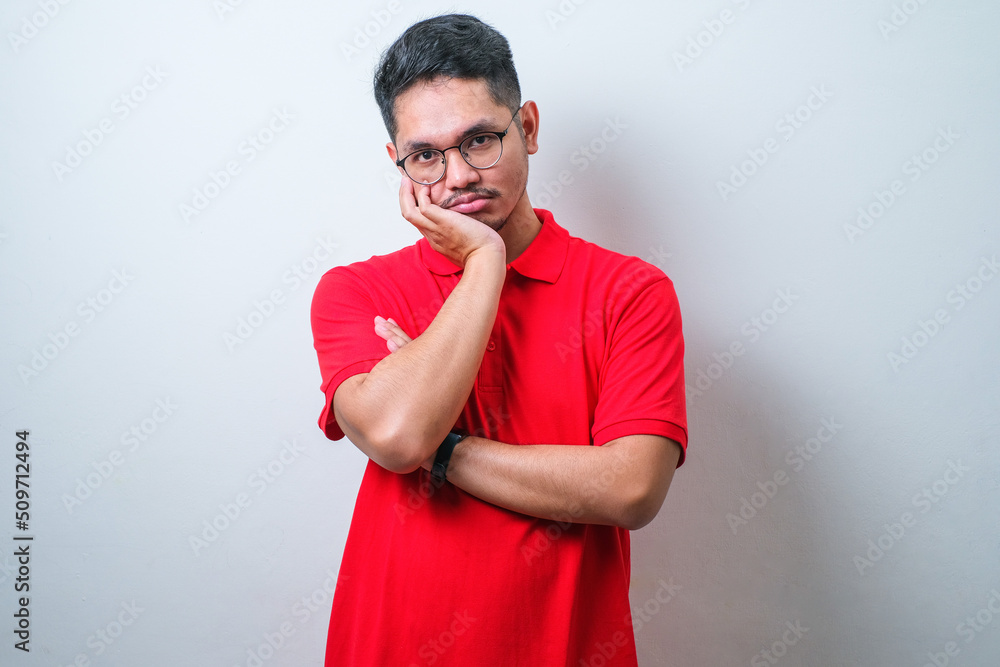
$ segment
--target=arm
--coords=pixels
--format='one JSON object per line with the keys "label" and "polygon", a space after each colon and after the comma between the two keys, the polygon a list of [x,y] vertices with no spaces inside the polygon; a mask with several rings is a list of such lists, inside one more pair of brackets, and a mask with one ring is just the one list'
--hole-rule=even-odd
{"label": "arm", "polygon": [[[658,435],[632,435],[618,438],[598,447],[563,445],[512,445],[477,437],[466,437],[455,447],[448,466],[447,477],[449,482],[480,499],[511,510],[549,520],[612,525],[636,531],[655,518],[665,498],[682,451],[679,443]],[[376,327],[376,332],[385,339],[393,356],[421,339],[411,340],[393,321],[385,321]],[[430,470],[434,458],[433,452],[421,465]]]}
{"label": "arm", "polygon": [[350,440],[375,462],[393,472],[411,472],[433,453],[455,423],[470,394],[495,318],[505,275],[505,249],[502,240],[496,232],[476,220],[431,204],[426,187],[415,194],[411,180],[403,178],[400,193],[400,204],[404,217],[427,237],[433,248],[464,268],[462,277],[428,328],[414,341],[380,361],[369,373],[352,376],[341,384],[333,397],[333,410],[338,423]]}
{"label": "arm", "polygon": [[660,436],[648,435],[633,435],[616,439],[601,446],[541,445],[513,445],[477,438],[466,438],[455,447],[447,472],[448,481],[474,496],[505,508],[545,519],[619,526],[631,530],[638,530],[654,518],[662,505],[680,457],[681,447],[677,442]]}

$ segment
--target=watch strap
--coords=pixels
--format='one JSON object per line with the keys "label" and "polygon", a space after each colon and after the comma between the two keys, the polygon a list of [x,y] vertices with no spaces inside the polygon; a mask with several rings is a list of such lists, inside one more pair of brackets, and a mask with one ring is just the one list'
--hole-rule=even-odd
{"label": "watch strap", "polygon": [[442,443],[438,448],[431,470],[431,476],[433,481],[438,485],[442,484],[446,479],[446,474],[452,453],[457,443],[464,439],[465,435],[452,431],[447,435]]}

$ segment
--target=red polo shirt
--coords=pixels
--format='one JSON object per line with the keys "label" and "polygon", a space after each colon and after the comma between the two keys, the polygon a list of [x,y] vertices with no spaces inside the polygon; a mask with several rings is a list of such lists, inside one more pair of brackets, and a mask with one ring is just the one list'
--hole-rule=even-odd
{"label": "red polo shirt", "polygon": [[[635,666],[636,655],[628,596],[630,570],[628,530],[613,527],[538,519],[491,505],[447,483],[434,490],[424,469],[405,475],[392,473],[369,461],[359,492],[338,579],[328,637],[326,665],[361,667],[440,665]],[[526,250],[509,265],[493,330],[470,398],[456,427],[504,443],[597,446],[629,434],[660,434],[687,446],[681,320],[672,282],[656,267],[570,236],[546,210],[535,209],[542,229]],[[331,440],[344,437],[330,406],[334,393],[345,378],[370,371],[389,351],[373,328],[374,316],[392,317],[411,338],[422,334],[461,277],[461,270],[421,240],[411,247],[326,272],[317,287],[312,306],[312,324],[326,398],[319,425]],[[615,479],[613,469],[602,479],[579,481],[595,493]]]}

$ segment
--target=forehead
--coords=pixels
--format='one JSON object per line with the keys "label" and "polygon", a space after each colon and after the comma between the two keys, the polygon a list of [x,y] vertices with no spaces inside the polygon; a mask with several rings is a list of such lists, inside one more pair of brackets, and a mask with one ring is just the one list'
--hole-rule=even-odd
{"label": "forehead", "polygon": [[399,147],[457,141],[464,137],[470,129],[484,125],[494,126],[508,110],[497,104],[491,98],[485,80],[449,79],[440,78],[433,81],[417,83],[406,90],[396,99],[395,110],[397,128],[396,139]]}

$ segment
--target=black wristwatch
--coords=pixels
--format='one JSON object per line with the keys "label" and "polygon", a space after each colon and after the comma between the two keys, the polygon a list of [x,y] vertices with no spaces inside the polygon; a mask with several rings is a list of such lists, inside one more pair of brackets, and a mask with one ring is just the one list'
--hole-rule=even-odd
{"label": "black wristwatch", "polygon": [[433,481],[438,485],[442,484],[446,479],[446,472],[454,447],[467,436],[452,431],[447,435],[437,451],[433,465],[430,472]]}

